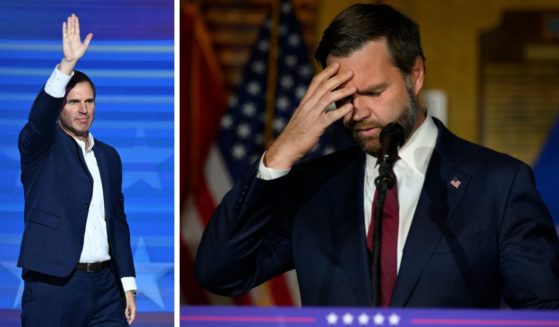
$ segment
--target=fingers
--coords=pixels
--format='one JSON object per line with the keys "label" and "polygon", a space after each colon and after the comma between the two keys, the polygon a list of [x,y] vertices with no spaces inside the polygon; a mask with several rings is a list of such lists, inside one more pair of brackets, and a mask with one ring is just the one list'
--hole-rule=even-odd
{"label": "fingers", "polygon": [[323,83],[323,81],[328,79],[335,74],[336,74],[339,68],[339,63],[336,62],[331,65],[326,67],[323,71],[316,75],[311,82],[304,97],[303,96],[302,102],[306,100],[312,95],[316,92],[317,88]]}
{"label": "fingers", "polygon": [[89,45],[91,40],[92,40],[93,35],[92,33],[88,33],[88,34],[85,39],[83,45],[84,43],[84,47],[87,49]]}
{"label": "fingers", "polygon": [[341,87],[353,77],[353,72],[348,70],[348,71],[339,72],[339,65],[334,63],[314,78],[308,91],[301,103],[305,103],[305,107],[309,110],[318,110],[319,112],[325,110],[333,103],[351,95],[356,92],[356,89],[352,87]]}
{"label": "fingers", "polygon": [[125,294],[126,301],[125,316],[129,325],[135,320],[136,312],[136,305],[135,298],[132,292],[128,291]]}

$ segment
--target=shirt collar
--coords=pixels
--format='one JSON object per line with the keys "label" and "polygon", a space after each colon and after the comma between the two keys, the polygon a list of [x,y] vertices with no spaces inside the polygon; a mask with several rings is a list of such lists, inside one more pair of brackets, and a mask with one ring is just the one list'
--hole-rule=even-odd
{"label": "shirt collar", "polygon": [[[424,175],[425,175],[431,155],[435,147],[436,141],[438,134],[438,130],[431,116],[428,113],[424,121],[410,137],[406,143],[400,148],[399,153],[400,161],[409,167]],[[395,165],[399,165],[397,161]]]}
{"label": "shirt collar", "polygon": [[[407,166],[425,176],[430,158],[435,146],[438,134],[438,130],[431,116],[428,113],[423,123],[415,130],[407,141],[399,150],[398,155],[400,159],[396,162],[394,167],[397,174],[398,167],[403,165]],[[366,166],[373,169],[366,169],[367,174],[378,175],[377,169],[372,168],[377,166],[377,158],[367,154],[366,157]]]}
{"label": "shirt collar", "polygon": [[80,139],[77,138],[72,136],[76,141],[80,147],[81,147],[84,152],[88,153],[91,151],[92,151],[94,144],[94,139],[91,132],[88,132],[88,147],[86,148],[85,149],[86,143]]}

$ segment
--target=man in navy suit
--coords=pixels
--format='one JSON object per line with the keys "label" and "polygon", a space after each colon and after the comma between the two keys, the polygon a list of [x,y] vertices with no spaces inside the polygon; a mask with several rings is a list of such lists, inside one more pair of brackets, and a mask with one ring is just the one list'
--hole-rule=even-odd
{"label": "man in navy suit", "polygon": [[86,51],[92,38],[91,32],[82,43],[77,16],[71,15],[63,25],[63,58],[35,100],[27,122],[20,134],[19,145],[23,186],[25,195],[25,227],[22,239],[18,266],[23,268],[24,290],[22,301],[22,325],[27,326],[127,326],[133,322],[136,312],[135,294],[136,290],[135,273],[130,244],[130,234],[124,211],[124,201],[121,189],[122,179],[121,159],[115,149],[93,137],[89,130],[93,122],[95,110],[95,86],[88,76],[73,69]]}
{"label": "man in navy suit", "polygon": [[[202,286],[215,293],[232,296],[241,294],[277,275],[292,269],[296,270],[303,305],[370,306],[373,302],[372,271],[367,240],[376,188],[374,181],[378,175],[377,158],[382,148],[379,139],[381,129],[392,121],[403,126],[404,140],[393,168],[397,183],[396,230],[393,234],[395,282],[382,292],[384,306],[407,307],[460,307],[495,308],[505,304],[514,308],[559,308],[559,243],[550,216],[535,187],[531,169],[525,164],[511,157],[465,141],[454,135],[419,105],[418,95],[423,85],[425,70],[417,23],[387,5],[357,4],[338,14],[324,33],[315,56],[325,69],[315,77],[286,127],[244,179],[238,181],[216,210],[204,233],[196,258],[195,275]],[[340,119],[360,147],[297,164],[315,145],[327,127]],[[384,266],[381,242],[381,272]]]}

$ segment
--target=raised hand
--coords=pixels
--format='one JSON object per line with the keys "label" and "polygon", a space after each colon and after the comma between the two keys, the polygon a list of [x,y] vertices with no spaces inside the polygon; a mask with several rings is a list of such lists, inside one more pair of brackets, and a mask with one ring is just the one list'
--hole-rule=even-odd
{"label": "raised hand", "polygon": [[73,13],[62,26],[63,44],[63,52],[64,56],[59,66],[60,71],[66,74],[71,74],[71,73],[78,61],[85,53],[93,36],[92,32],[88,34],[82,44],[80,32],[79,18]]}
{"label": "raised hand", "polygon": [[263,161],[267,167],[279,169],[287,169],[292,167],[295,162],[305,156],[318,142],[320,137],[331,124],[353,110],[351,100],[335,110],[326,110],[331,104],[355,93],[356,89],[352,87],[339,87],[353,77],[353,71],[339,72],[339,63],[334,63],[314,77],[305,95],[283,131],[268,149]]}

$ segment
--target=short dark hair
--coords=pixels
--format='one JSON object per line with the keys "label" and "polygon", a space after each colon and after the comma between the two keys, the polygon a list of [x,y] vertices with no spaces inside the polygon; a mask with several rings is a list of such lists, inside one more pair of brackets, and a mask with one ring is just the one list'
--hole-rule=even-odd
{"label": "short dark hair", "polygon": [[410,74],[414,66],[416,58],[420,57],[425,60],[421,46],[419,28],[418,24],[390,6],[382,4],[355,4],[338,14],[326,29],[316,51],[315,56],[323,68],[326,67],[326,60],[329,55],[337,57],[344,57],[359,49],[367,42],[385,38],[387,42],[393,63],[406,75]]}
{"label": "short dark hair", "polygon": [[94,84],[90,78],[84,73],[80,71],[74,69],[74,73],[66,87],[66,92],[65,96],[67,96],[69,92],[73,87],[79,83],[84,82],[88,82],[90,85],[92,89],[94,98],[96,97],[96,89]]}

